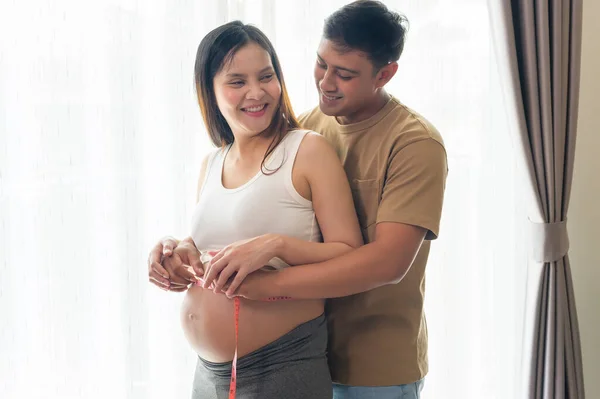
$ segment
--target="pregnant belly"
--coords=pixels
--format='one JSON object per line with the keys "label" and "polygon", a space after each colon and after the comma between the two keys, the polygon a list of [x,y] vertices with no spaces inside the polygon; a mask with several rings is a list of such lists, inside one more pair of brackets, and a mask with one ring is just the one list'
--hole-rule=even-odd
{"label": "pregnant belly", "polygon": [[[227,362],[233,359],[235,347],[234,301],[223,294],[216,294],[209,290],[194,286],[187,291],[181,308],[181,320],[185,335],[191,346],[203,359],[213,362]],[[301,324],[317,317],[323,313],[324,302],[320,300],[297,300],[268,302],[243,300],[240,307],[239,327],[238,356],[243,356],[272,342]]]}

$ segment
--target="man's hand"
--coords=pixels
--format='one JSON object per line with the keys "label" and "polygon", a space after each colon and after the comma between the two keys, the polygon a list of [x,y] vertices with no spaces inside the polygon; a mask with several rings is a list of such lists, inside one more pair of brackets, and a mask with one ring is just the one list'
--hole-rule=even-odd
{"label": "man's hand", "polygon": [[232,298],[238,296],[250,300],[265,300],[269,298],[281,296],[281,294],[277,288],[277,277],[280,271],[270,271],[258,270],[246,276],[235,292],[229,290],[230,286],[228,284],[225,288],[227,291],[227,297]]}

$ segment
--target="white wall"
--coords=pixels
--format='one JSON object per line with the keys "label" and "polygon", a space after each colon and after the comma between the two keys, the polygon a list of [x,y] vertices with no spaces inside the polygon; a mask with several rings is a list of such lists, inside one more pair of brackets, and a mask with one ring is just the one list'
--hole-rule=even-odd
{"label": "white wall", "polygon": [[581,333],[586,391],[587,399],[600,398],[600,242],[600,165],[600,24],[597,19],[600,14],[600,2],[596,0],[585,0],[584,4],[581,82],[579,121],[573,189],[570,206],[568,227],[571,241],[571,257],[576,299]]}

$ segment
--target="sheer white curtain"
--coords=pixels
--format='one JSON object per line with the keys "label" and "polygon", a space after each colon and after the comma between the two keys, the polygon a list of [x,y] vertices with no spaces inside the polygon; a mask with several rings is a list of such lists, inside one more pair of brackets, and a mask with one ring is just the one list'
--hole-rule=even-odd
{"label": "sheer white curtain", "polygon": [[[197,45],[206,32],[231,18],[255,23],[273,40],[282,62],[290,94],[297,114],[316,104],[312,68],[323,19],[347,1],[311,0],[137,1],[3,0],[0,4],[0,397],[12,399],[39,398],[188,398],[195,360],[179,328],[179,306],[182,296],[158,290],[148,283],[145,263],[149,247],[164,234],[187,235],[200,159],[210,148],[195,101],[192,70]],[[424,390],[424,398],[514,398],[520,338],[523,271],[515,267],[525,257],[516,216],[521,210],[515,199],[514,163],[493,55],[486,2],[477,0],[401,0],[384,2],[407,15],[412,24],[397,76],[390,85],[390,92],[427,117],[442,131],[448,148],[450,169],[441,236],[435,243],[427,274],[427,310],[430,338],[430,371]]]}

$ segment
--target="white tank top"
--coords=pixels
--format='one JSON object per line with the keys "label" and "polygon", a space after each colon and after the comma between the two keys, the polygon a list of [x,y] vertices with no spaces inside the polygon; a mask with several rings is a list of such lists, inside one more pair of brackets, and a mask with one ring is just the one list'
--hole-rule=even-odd
{"label": "white tank top", "polygon": [[[222,183],[222,173],[224,160],[232,145],[215,150],[209,157],[204,183],[192,218],[191,235],[199,251],[218,250],[234,242],[270,233],[285,235],[308,241],[321,241],[321,235],[311,201],[304,198],[297,192],[292,183],[292,171],[296,155],[302,140],[309,130],[296,130],[288,133],[276,148],[265,163],[265,171],[278,170],[273,174],[265,174],[261,171],[242,186],[232,189],[225,188]],[[272,268],[281,268],[288,265],[275,257],[269,264]]]}

